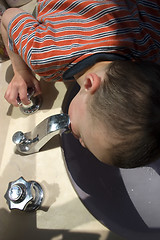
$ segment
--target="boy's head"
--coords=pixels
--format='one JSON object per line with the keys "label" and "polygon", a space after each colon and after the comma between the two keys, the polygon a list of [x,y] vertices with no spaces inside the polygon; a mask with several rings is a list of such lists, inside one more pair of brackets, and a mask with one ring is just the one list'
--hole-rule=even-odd
{"label": "boy's head", "polygon": [[70,104],[69,112],[73,134],[77,136],[83,146],[87,147],[97,158],[103,162],[120,167],[129,168],[140,166],[142,166],[152,161],[158,156],[160,155],[160,66],[151,62],[135,61],[116,61],[112,62],[99,62],[83,73],[76,77],[81,88],[79,92]]}

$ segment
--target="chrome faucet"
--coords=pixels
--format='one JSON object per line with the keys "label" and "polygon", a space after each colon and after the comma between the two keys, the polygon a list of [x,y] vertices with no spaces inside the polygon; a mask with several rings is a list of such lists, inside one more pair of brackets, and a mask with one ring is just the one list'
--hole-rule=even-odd
{"label": "chrome faucet", "polygon": [[16,145],[18,151],[25,154],[29,154],[37,152],[54,136],[61,132],[59,130],[67,132],[70,131],[70,120],[68,115],[63,113],[61,114],[53,115],[45,119],[40,123],[30,132],[24,133],[20,131],[17,132],[13,135],[12,140]]}

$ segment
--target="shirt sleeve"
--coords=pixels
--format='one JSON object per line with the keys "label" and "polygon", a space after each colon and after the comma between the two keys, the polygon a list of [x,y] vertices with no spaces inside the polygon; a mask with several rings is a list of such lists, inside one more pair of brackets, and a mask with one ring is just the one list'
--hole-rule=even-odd
{"label": "shirt sleeve", "polygon": [[[18,14],[10,21],[8,28],[9,44],[9,49],[20,55],[25,62],[30,68],[34,72],[47,81],[62,81],[62,72],[66,70],[66,67],[70,61],[70,58],[67,58],[65,53],[60,53],[58,45],[58,41],[56,41],[55,33],[51,30],[47,23],[40,18],[36,19],[30,14],[26,12]],[[53,22],[50,23],[53,25]]]}
{"label": "shirt sleeve", "polygon": [[32,48],[34,40],[35,34],[35,30],[39,24],[37,20],[31,15],[28,13],[24,12],[16,15],[10,22],[8,28],[9,46],[10,50],[11,50],[20,55],[30,68],[32,69],[31,63],[30,61],[32,52]]}

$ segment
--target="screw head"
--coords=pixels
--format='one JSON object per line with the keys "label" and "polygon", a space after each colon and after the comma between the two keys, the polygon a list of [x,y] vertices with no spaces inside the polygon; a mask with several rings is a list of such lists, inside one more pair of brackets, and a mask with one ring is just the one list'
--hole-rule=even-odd
{"label": "screw head", "polygon": [[17,201],[21,199],[19,198],[21,198],[23,194],[23,190],[22,187],[16,184],[16,185],[11,186],[11,188],[9,190],[8,195],[11,201]]}

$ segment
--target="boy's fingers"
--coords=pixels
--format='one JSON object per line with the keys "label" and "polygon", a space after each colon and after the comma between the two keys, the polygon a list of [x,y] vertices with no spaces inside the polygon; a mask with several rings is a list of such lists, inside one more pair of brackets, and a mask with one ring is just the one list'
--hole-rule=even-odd
{"label": "boy's fingers", "polygon": [[18,101],[17,100],[18,94],[16,90],[10,93],[10,92],[11,91],[7,90],[4,96],[5,98],[8,102],[8,103],[12,104],[12,105],[17,107],[18,105]]}
{"label": "boy's fingers", "polygon": [[34,96],[36,96],[42,93],[39,81],[37,80],[34,82],[35,92]]}
{"label": "boy's fingers", "polygon": [[25,88],[20,89],[19,94],[20,101],[25,105],[26,105],[30,104],[30,100],[28,99],[27,92],[27,87]]}

